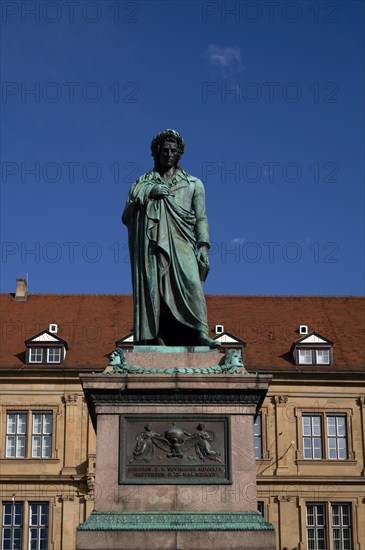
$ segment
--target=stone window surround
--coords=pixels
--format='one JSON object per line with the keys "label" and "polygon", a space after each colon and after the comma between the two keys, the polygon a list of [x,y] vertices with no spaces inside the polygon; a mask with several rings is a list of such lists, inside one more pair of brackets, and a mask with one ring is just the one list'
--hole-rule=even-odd
{"label": "stone window surround", "polygon": [[[2,413],[2,424],[1,428],[3,435],[3,450],[0,456],[0,460],[15,460],[13,461],[26,460],[39,461],[43,460],[48,461],[53,459],[58,460],[58,450],[56,446],[58,425],[58,420],[60,412],[59,407],[54,405],[46,405],[42,406],[29,404],[30,405],[24,405],[20,408],[15,405],[5,404],[0,408]],[[33,413],[48,413],[52,414],[52,426],[51,449],[51,457],[32,457]],[[7,422],[8,414],[12,414],[21,413],[26,414],[25,452],[25,457],[6,457],[6,448]]]}
{"label": "stone window surround", "polygon": [[[309,464],[315,462],[317,464],[321,463],[332,464],[341,464],[356,460],[355,459],[353,445],[353,437],[352,422],[353,410],[349,408],[342,408],[331,410],[327,407],[305,408],[300,408],[294,407],[294,413],[296,420],[297,439],[296,462],[299,464]],[[336,416],[337,415],[345,416],[347,451],[347,459],[329,459],[328,453],[327,416]],[[321,424],[322,458],[316,459],[312,459],[304,458],[302,423],[303,415],[321,416],[322,420]]]}

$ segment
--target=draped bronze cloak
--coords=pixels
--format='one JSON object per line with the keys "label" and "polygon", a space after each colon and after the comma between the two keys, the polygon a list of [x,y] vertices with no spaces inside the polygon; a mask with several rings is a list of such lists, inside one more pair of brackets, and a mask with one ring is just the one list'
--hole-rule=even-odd
{"label": "draped bronze cloak", "polygon": [[[205,194],[202,182],[179,169],[169,181],[161,180],[158,172],[148,172],[139,178],[131,187],[121,221],[128,227],[130,257],[131,261],[134,306],[134,341],[139,342],[156,339],[159,330],[161,307],[161,300],[163,300],[176,320],[180,323],[198,331],[208,332],[206,306],[196,258],[196,244],[206,243],[209,247],[209,231],[205,208]],[[156,183],[164,183],[170,187],[170,195],[159,199],[153,199],[148,196]]]}

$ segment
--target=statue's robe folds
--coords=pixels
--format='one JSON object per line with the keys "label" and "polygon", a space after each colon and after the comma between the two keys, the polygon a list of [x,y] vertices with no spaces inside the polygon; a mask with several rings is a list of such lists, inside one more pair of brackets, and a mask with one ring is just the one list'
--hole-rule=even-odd
{"label": "statue's robe folds", "polygon": [[[206,306],[196,255],[196,246],[205,243],[209,246],[209,231],[205,208],[205,194],[202,181],[179,169],[169,181],[161,179],[159,173],[154,171],[148,172],[142,176],[132,185],[122,217],[122,221],[128,228],[134,302],[134,338],[137,343],[155,339],[159,335],[160,315],[163,301],[178,322],[192,329],[208,334]],[[170,196],[152,200],[148,195],[157,183],[168,185],[170,189]]]}

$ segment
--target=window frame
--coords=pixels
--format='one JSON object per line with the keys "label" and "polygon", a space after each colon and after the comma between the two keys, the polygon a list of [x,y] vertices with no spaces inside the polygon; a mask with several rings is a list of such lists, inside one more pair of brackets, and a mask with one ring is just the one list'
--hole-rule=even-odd
{"label": "window frame", "polygon": [[[61,365],[64,363],[65,353],[65,346],[62,344],[58,344],[53,342],[49,342],[45,343],[34,342],[26,345],[26,363],[32,365]],[[31,359],[32,354],[33,350],[41,350],[42,354],[42,359],[36,361]],[[55,361],[50,359],[50,352],[55,350],[59,350],[59,360]]]}
{"label": "window frame", "polygon": [[[46,348],[46,359],[47,357],[46,363],[49,364],[61,364],[62,362],[62,348],[59,346],[51,346]],[[50,354],[51,350],[52,352],[57,351],[59,352],[59,360],[51,360],[50,358]]]}
{"label": "window frame", "polygon": [[[44,347],[40,346],[30,346],[28,349],[28,353],[27,362],[30,364],[43,364],[44,354]],[[32,352],[35,352],[41,352],[41,359],[39,360],[32,360]]]}
{"label": "window frame", "polygon": [[[352,550],[353,546],[353,535],[352,528],[353,530],[352,506],[350,502],[330,502],[331,527],[331,534],[332,544],[334,541],[334,532],[337,528],[341,533],[340,541],[341,549],[344,548],[343,541],[344,541],[343,534],[344,529],[349,531],[349,547],[345,550]],[[341,508],[346,507],[348,508],[349,525],[342,525],[342,521],[343,515],[342,510],[340,514],[341,522],[340,520],[341,525],[334,525],[333,518],[334,518],[333,511],[335,505]]]}
{"label": "window frame", "polygon": [[[295,347],[295,359],[296,365],[301,366],[331,366],[333,362],[332,350],[332,346],[325,346],[322,344],[312,344],[300,344]],[[311,362],[300,362],[300,352],[304,352],[303,351],[311,353]],[[328,351],[328,362],[319,362],[318,359],[317,352]]]}
{"label": "window frame", "polygon": [[[305,527],[307,547],[307,550],[327,550],[327,524],[326,507],[326,503],[318,502],[307,502],[305,508],[305,512],[306,518]],[[317,509],[322,508],[323,524],[317,524],[317,520],[319,515]],[[308,511],[308,507],[312,507],[314,513],[310,515],[313,519],[313,523],[311,525],[308,521],[308,517],[310,517]],[[313,531],[314,536],[309,539],[309,531]],[[323,538],[318,538],[319,531],[323,532]],[[319,540],[323,541],[323,545],[319,546]],[[312,545],[309,545],[309,540],[311,540]]]}
{"label": "window frame", "polygon": [[[349,455],[348,450],[348,434],[347,419],[345,414],[327,414],[325,419],[326,421],[326,430],[327,456],[328,460],[347,460]],[[345,436],[337,435],[337,428],[338,426],[337,421],[339,418],[344,418],[344,424],[343,422]],[[334,436],[329,434],[329,418],[335,418],[336,433]],[[339,456],[339,451],[342,451],[338,443],[344,439],[345,445],[345,457],[343,458]],[[330,444],[330,440],[335,440],[336,457],[330,457],[331,451]]]}
{"label": "window frame", "polygon": [[[303,455],[303,459],[308,460],[323,460],[323,444],[324,440],[323,427],[323,419],[321,414],[310,414],[306,413],[302,415],[302,439]],[[310,433],[305,434],[304,431],[305,426],[304,423],[304,419],[310,419]],[[305,456],[306,450],[308,447],[306,447],[305,443],[306,439],[310,441],[310,446],[309,448],[312,456],[310,457]],[[319,419],[319,435],[314,433],[315,429],[315,423],[312,421],[315,419]],[[319,446],[320,456],[314,456],[317,448],[315,444],[318,439],[320,444]]]}
{"label": "window frame", "polygon": [[[352,444],[351,418],[352,412],[350,409],[341,409],[337,411],[330,411],[324,408],[314,410],[305,408],[307,409],[294,410],[297,418],[297,436],[298,446],[296,458],[301,464],[315,461],[318,463],[324,462],[329,463],[341,463],[352,460],[354,454]],[[305,451],[304,446],[303,417],[307,416],[321,416],[321,438],[322,458],[309,458],[304,456]],[[328,426],[328,417],[344,417],[344,423],[345,435],[343,438],[345,440],[346,458],[330,457],[329,441],[333,436],[329,435]],[[339,437],[336,439],[343,439]]]}
{"label": "window frame", "polygon": [[[8,461],[11,460],[50,460],[54,459],[58,460],[56,445],[57,420],[59,412],[59,406],[47,406],[37,408],[33,406],[26,407],[19,411],[20,409],[4,408],[4,416],[3,427],[5,427],[5,444],[0,458]],[[8,433],[8,417],[13,414],[22,414],[26,416],[25,425],[25,448],[24,455],[19,457],[13,456],[7,456],[7,444],[9,435],[15,435]],[[49,442],[47,446],[46,440],[41,441],[41,456],[34,456],[34,451],[33,436],[47,437]],[[42,415],[42,433],[33,433],[34,417],[40,414]],[[44,432],[43,415],[51,415],[50,428],[50,433]],[[47,448],[50,448],[49,456],[44,456]]]}
{"label": "window frame", "polygon": [[[27,412],[16,410],[12,411],[6,411],[5,418],[6,427],[5,428],[5,440],[4,457],[7,459],[24,459],[27,455],[28,446],[27,445],[28,419]],[[9,426],[8,422],[10,415],[16,415],[16,423],[15,432],[8,432],[8,426]],[[14,449],[15,451],[14,456],[8,456],[8,440],[13,436],[15,440]],[[18,417],[21,415],[25,417],[25,432],[18,432]],[[23,447],[24,449],[24,454],[21,456],[17,456],[18,438],[24,438],[24,443]]]}
{"label": "window frame", "polygon": [[255,460],[258,466],[261,463],[265,464],[270,462],[271,455],[269,447],[269,428],[268,424],[269,420],[269,409],[267,405],[263,405],[260,410],[258,414],[260,415],[261,419],[261,457],[256,459],[255,446],[255,434],[254,437],[254,443],[253,441],[254,446]]}
{"label": "window frame", "polygon": [[[23,501],[16,501],[15,499],[10,501],[4,500],[1,507],[2,518],[1,525],[2,529],[1,546],[1,550],[4,550],[5,546],[5,530],[10,530],[10,547],[13,548],[17,548],[21,549],[23,545],[24,527],[24,505]],[[5,524],[6,515],[7,516],[5,508],[6,506],[10,506],[11,524]],[[16,530],[20,530],[20,536],[15,538],[14,535]],[[15,518],[20,515],[20,523],[15,523]],[[16,506],[20,506],[20,514],[16,514]],[[15,547],[15,539],[19,539],[19,544]]]}
{"label": "window frame", "polygon": [[[47,459],[52,457],[52,433],[53,423],[52,412],[46,411],[32,411],[32,422],[31,445],[31,458],[47,458]],[[35,429],[35,421],[36,415],[41,416],[41,431],[36,433]],[[50,432],[45,431],[45,424],[46,416],[50,416]],[[35,449],[39,446],[41,453],[39,457],[35,453]],[[40,446],[35,445],[35,442],[38,438],[40,442]],[[46,455],[45,452],[49,448],[49,455]],[[50,441],[50,443],[46,444],[46,441]]]}
{"label": "window frame", "polygon": [[[313,365],[313,350],[308,348],[303,348],[305,347],[301,348],[298,348],[297,351],[297,361],[299,365]],[[301,361],[301,353],[305,353],[305,357],[306,356],[310,355],[310,361]]]}
{"label": "window frame", "polygon": [[[28,546],[29,550],[31,550],[31,544],[34,540],[36,543],[36,550],[45,550],[49,548],[50,510],[50,505],[49,501],[29,501],[28,506]],[[46,506],[47,510],[47,523],[43,524],[42,521],[42,508]],[[42,531],[46,530],[47,535],[46,540],[46,547],[40,545],[42,538]],[[36,507],[37,511],[36,513],[37,519],[37,524],[32,523],[33,519],[32,507]],[[36,538],[32,538],[32,531],[36,531]]]}
{"label": "window frame", "polygon": [[257,510],[265,519],[265,502],[262,500],[257,500]]}
{"label": "window frame", "polygon": [[[254,421],[254,444],[255,460],[259,460],[263,459],[263,440],[262,419],[262,415],[260,411],[257,415],[256,419]],[[259,442],[259,453],[257,453],[257,449],[258,447],[255,443]],[[256,433],[256,429],[259,425],[259,433]],[[259,456],[256,455],[259,454]]]}
{"label": "window frame", "polygon": [[[336,529],[340,529],[340,550],[345,550],[343,543],[344,537],[344,531],[348,529],[349,535],[349,545],[345,548],[348,550],[354,550],[354,531],[353,533],[354,520],[353,516],[354,510],[354,503],[351,501],[344,502],[343,500],[335,501],[328,501],[324,500],[319,502],[307,501],[305,503],[305,524],[306,550],[329,550],[329,548],[335,548],[334,544],[334,533]],[[320,528],[324,528],[324,546],[319,547],[316,540],[314,545],[309,545],[308,530],[314,526],[308,525],[308,507],[310,506],[317,508],[320,506],[324,509],[324,527],[318,527]],[[348,512],[349,524],[343,526],[341,521],[341,525],[334,525],[333,519],[334,517],[333,513],[335,505],[341,508],[346,507]],[[342,519],[343,514],[341,509],[340,515]]]}
{"label": "window frame", "polygon": [[[40,550],[39,539],[39,530],[43,529],[47,529],[47,542],[46,549],[49,550],[52,546],[53,509],[52,502],[50,499],[41,499],[39,500],[31,498],[24,500],[3,500],[1,504],[0,510],[2,533],[4,533],[4,527],[9,528],[8,526],[4,526],[5,518],[5,505],[21,505],[21,525],[19,526],[21,530],[21,536],[20,545],[16,547],[22,550],[25,548],[30,549],[31,547],[31,529],[37,529],[37,550]],[[45,524],[37,523],[37,525],[31,524],[31,520],[32,506],[47,506],[47,523]],[[4,536],[2,536],[1,547],[0,545],[1,550],[4,550]],[[9,540],[13,543],[13,537]],[[16,524],[14,527],[19,528]]]}
{"label": "window frame", "polygon": [[[331,349],[329,348],[319,348],[319,347],[314,349],[315,355],[315,364],[318,365],[330,365],[331,363]],[[318,361],[318,353],[320,352],[327,352],[328,354],[328,361],[324,362],[322,361]]]}

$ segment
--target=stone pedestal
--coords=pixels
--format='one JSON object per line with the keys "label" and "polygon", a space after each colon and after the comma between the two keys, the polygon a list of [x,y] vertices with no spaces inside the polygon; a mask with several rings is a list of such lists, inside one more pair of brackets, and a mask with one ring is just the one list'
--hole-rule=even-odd
{"label": "stone pedestal", "polygon": [[[90,413],[97,430],[97,443],[95,485],[95,508],[89,519],[77,528],[77,550],[105,549],[146,550],[152,549],[211,550],[217,549],[275,550],[274,528],[257,512],[255,459],[253,427],[255,415],[262,403],[271,379],[270,375],[194,374],[85,374],[81,379]],[[222,356],[217,352],[195,353],[184,352],[162,353],[149,350],[127,354],[129,364],[160,367],[210,366],[216,364]]]}

